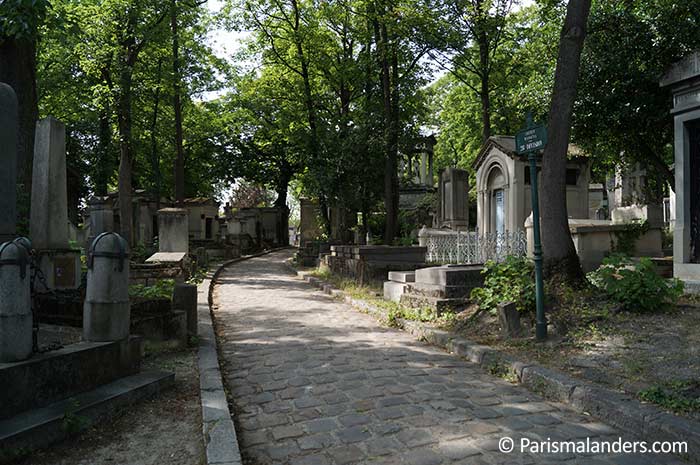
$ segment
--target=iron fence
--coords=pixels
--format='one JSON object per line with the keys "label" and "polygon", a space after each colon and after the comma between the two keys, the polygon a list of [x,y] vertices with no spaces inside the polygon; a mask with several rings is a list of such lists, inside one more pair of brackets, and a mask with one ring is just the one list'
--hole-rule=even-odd
{"label": "iron fence", "polygon": [[436,234],[429,234],[424,237],[427,249],[426,261],[430,263],[451,264],[482,264],[489,260],[502,261],[508,256],[525,256],[527,250],[526,233],[521,230],[512,232],[480,234],[474,231],[462,232],[448,232],[440,231]]}

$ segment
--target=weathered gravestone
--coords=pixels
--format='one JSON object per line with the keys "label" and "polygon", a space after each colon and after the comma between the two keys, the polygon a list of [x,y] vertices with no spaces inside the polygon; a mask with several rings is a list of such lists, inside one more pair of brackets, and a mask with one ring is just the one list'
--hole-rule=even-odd
{"label": "weathered gravestone", "polygon": [[516,304],[513,302],[505,302],[498,304],[498,313],[502,336],[506,339],[520,337],[522,333],[522,330],[520,322],[520,316]]}
{"label": "weathered gravestone", "polygon": [[36,126],[31,195],[32,203],[30,219],[30,236],[37,255],[38,267],[44,278],[35,282],[36,290],[41,292],[56,289],[74,289],[80,286],[81,275],[80,251],[71,249],[69,243],[67,196],[66,154],[65,143],[65,125],[53,117],[48,117],[37,122]]}
{"label": "weathered gravestone", "polygon": [[129,268],[128,247],[126,241],[116,233],[102,233],[93,241],[88,253],[88,266],[87,287],[83,313],[83,337],[85,341],[100,342],[118,341],[129,338],[130,324],[129,276]]}
{"label": "weathered gravestone", "polygon": [[0,83],[0,243],[13,239],[16,231],[16,176],[17,154],[18,114],[17,99],[15,93],[11,87],[4,83]]}
{"label": "weathered gravestone", "polygon": [[173,299],[172,304],[173,310],[181,310],[186,312],[187,320],[187,336],[190,338],[197,336],[197,286],[195,285],[183,283],[179,283],[175,285],[173,293]]}
{"label": "weathered gravestone", "polygon": [[447,227],[454,230],[464,230],[468,228],[468,207],[469,175],[467,171],[455,168],[446,168],[440,175],[439,193],[440,199],[440,223],[439,227]]}
{"label": "weathered gravestone", "polygon": [[32,352],[32,319],[30,293],[30,280],[29,259],[26,248],[22,244],[15,242],[5,242],[0,247],[0,363],[21,361],[29,357]]}
{"label": "weathered gravestone", "polygon": [[104,232],[114,232],[114,217],[113,208],[108,197],[101,197],[95,196],[90,199],[88,203],[90,212],[90,235],[87,246],[89,246],[96,237]]}
{"label": "weathered gravestone", "polygon": [[159,232],[159,252],[188,252],[189,245],[188,213],[186,209],[173,208],[166,208],[158,210]]}

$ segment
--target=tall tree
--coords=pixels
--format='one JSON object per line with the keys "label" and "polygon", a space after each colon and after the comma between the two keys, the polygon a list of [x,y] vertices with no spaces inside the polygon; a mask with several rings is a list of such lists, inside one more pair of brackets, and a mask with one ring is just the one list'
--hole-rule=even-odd
{"label": "tall tree", "polygon": [[494,73],[510,74],[514,65],[507,55],[499,54],[501,47],[512,39],[507,28],[508,18],[515,0],[460,0],[441,2],[439,27],[432,26],[428,32],[436,47],[430,52],[437,64],[447,70],[458,80],[472,91],[480,101],[481,130],[482,142],[489,138],[492,132],[492,96],[499,90],[492,81]]}
{"label": "tall tree", "polygon": [[576,95],[576,88],[579,74],[580,62],[591,4],[591,0],[569,0],[565,19],[561,34],[554,85],[548,119],[549,138],[544,152],[542,168],[541,206],[542,237],[545,277],[559,279],[577,285],[585,280],[569,229],[566,201],[566,166],[571,127],[571,118]]}
{"label": "tall tree", "polygon": [[19,120],[17,177],[19,206],[18,210],[18,219],[29,217],[30,198],[28,194],[31,192],[35,126],[38,118],[38,106],[36,82],[36,64],[38,27],[45,16],[49,4],[48,0],[28,1],[0,2],[0,81],[9,84],[14,90],[18,99]]}
{"label": "tall tree", "polygon": [[650,202],[660,202],[666,185],[674,186],[674,175],[669,167],[673,162],[672,142],[673,138],[673,119],[668,115],[669,101],[668,90],[658,85],[658,79],[671,65],[696,48],[700,42],[700,0],[675,1],[669,0],[632,0],[623,2],[595,2],[591,9],[588,34],[583,52],[579,94],[574,113],[573,138],[592,156],[597,171],[604,175],[611,172],[620,164],[622,151],[626,163],[640,163],[647,171],[646,194]]}

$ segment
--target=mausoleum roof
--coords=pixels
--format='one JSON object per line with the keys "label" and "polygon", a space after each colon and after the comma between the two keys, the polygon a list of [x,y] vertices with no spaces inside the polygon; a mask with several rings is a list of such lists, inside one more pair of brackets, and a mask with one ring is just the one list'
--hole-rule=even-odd
{"label": "mausoleum roof", "polygon": [[671,66],[671,67],[661,79],[660,82],[660,86],[663,87],[675,84],[694,78],[700,78],[700,49],[690,54]]}
{"label": "mausoleum roof", "polygon": [[[479,168],[492,148],[497,148],[505,154],[514,159],[517,155],[515,148],[515,136],[496,135],[490,137],[482,146],[477,157],[472,165],[475,170]],[[579,161],[582,163],[587,163],[585,152],[578,146],[574,144],[569,144],[568,149],[568,158],[572,161]]]}

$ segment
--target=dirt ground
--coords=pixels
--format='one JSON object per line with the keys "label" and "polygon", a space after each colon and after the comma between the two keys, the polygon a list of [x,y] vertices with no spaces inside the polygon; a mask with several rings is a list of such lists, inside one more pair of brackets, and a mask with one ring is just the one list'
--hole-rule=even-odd
{"label": "dirt ground", "polygon": [[204,463],[201,423],[201,409],[199,395],[199,384],[196,361],[196,349],[165,351],[146,356],[143,362],[143,369],[159,369],[175,371],[175,384],[157,397],[137,404],[108,421],[99,424],[77,436],[70,438],[43,451],[36,452],[17,463],[21,465],[196,465]]}
{"label": "dirt ground", "polygon": [[[530,338],[504,341],[500,338],[497,318],[491,315],[482,316],[478,323],[461,327],[460,332],[469,339],[501,349],[520,359],[536,361],[546,366],[564,371],[571,375],[637,396],[650,389],[661,391],[676,413],[700,419],[700,352],[700,305],[682,305],[652,314],[622,312],[610,314],[604,318],[574,329],[564,336],[553,335],[548,343],[538,343]],[[687,401],[696,407],[683,408]]]}

